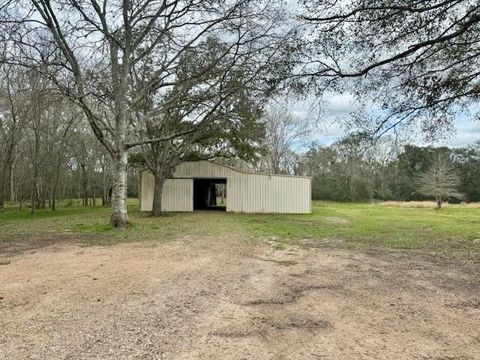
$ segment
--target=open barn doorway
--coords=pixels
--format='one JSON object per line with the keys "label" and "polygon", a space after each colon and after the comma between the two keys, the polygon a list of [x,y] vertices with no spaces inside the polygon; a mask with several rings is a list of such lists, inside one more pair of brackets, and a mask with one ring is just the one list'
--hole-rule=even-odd
{"label": "open barn doorway", "polygon": [[194,210],[211,210],[226,211],[227,198],[226,189],[227,179],[217,178],[211,178],[207,179],[201,178],[203,179],[194,179]]}

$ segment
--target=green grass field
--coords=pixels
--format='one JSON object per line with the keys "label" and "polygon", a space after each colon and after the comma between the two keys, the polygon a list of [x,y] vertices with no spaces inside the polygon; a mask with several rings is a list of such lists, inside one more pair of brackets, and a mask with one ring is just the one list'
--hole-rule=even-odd
{"label": "green grass field", "polygon": [[301,215],[251,214],[237,214],[217,212],[175,213],[166,214],[160,218],[152,218],[147,214],[139,213],[137,201],[132,199],[129,206],[131,226],[126,230],[117,230],[108,225],[109,208],[99,207],[79,207],[73,206],[60,208],[55,212],[40,209],[33,218],[27,210],[10,209],[0,215],[0,245],[28,239],[48,239],[49,243],[68,238],[89,245],[106,245],[129,241],[169,241],[181,238],[193,240],[197,237],[209,237],[220,241],[227,236],[253,242],[270,240],[276,249],[281,250],[291,244],[316,247],[327,246],[335,246],[353,248],[388,248],[418,250],[435,253],[464,260],[480,262],[480,239],[480,221],[480,208],[453,206],[439,210],[428,208],[401,206],[383,206],[372,204],[356,204],[321,202],[314,202],[312,214]]}

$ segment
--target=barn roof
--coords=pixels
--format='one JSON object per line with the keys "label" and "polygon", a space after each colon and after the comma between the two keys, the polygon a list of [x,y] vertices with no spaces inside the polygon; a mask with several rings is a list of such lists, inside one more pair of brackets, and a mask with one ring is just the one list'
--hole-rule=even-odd
{"label": "barn roof", "polygon": [[310,178],[312,177],[300,175],[278,174],[270,173],[248,171],[239,169],[232,166],[221,164],[211,161],[206,161],[208,162],[218,166],[224,167],[230,169],[230,170],[245,174],[259,175],[278,176],[289,177]]}
{"label": "barn roof", "polygon": [[[205,160],[198,160],[200,161],[195,161],[187,162],[185,163],[201,162],[205,162],[234,171],[239,173],[253,175],[258,175],[275,176],[286,177],[305,178],[311,178],[310,176],[298,175],[279,174],[260,172],[256,172],[239,169],[229,165],[221,164],[218,163],[213,161]],[[141,170],[141,172],[148,171],[150,170],[146,169]]]}

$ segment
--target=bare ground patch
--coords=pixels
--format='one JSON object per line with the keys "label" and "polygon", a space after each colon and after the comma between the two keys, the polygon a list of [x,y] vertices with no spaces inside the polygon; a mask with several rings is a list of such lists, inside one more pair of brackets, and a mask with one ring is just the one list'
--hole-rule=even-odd
{"label": "bare ground patch", "polygon": [[11,258],[0,269],[0,358],[79,359],[91,358],[102,359],[135,358],[152,359],[480,359],[480,310],[478,305],[480,289],[478,269],[412,253],[374,251],[367,254],[339,249],[299,249],[276,251],[267,246],[249,246],[227,239],[170,242],[166,244],[135,243],[104,247],[79,247],[67,241],[61,245],[41,247]]}
{"label": "bare ground patch", "polygon": [[83,242],[87,240],[87,236],[76,235],[72,234],[64,234],[60,235],[56,234],[44,234],[46,235],[17,236],[19,235],[13,236],[8,239],[0,241],[0,259],[4,259],[21,254],[34,252],[43,248],[50,247],[49,251],[52,251],[52,247],[61,245],[79,243]]}

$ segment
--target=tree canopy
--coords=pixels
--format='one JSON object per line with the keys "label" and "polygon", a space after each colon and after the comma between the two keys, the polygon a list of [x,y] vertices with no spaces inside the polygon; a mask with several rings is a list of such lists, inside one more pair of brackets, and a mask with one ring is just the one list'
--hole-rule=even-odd
{"label": "tree canopy", "polygon": [[377,135],[415,123],[420,125],[426,135],[434,135],[449,128],[453,118],[460,112],[472,111],[478,117],[478,109],[474,105],[478,102],[480,94],[480,6],[477,0],[426,0],[419,1],[375,0],[353,1],[305,0],[301,16],[307,29],[304,59],[299,74],[304,84],[321,92],[328,85],[337,90],[353,92],[366,110],[356,118],[355,125]]}

